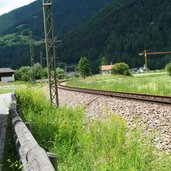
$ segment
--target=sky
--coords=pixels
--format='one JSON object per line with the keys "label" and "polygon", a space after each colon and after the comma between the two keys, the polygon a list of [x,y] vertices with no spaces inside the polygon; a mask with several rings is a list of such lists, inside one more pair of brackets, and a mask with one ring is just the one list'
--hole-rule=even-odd
{"label": "sky", "polygon": [[1,15],[8,12],[12,10],[28,4],[36,0],[0,0],[0,15]]}

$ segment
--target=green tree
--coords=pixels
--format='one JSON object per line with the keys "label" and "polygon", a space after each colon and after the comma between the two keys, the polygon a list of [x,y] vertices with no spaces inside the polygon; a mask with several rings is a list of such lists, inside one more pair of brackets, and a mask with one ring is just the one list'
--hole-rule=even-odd
{"label": "green tree", "polygon": [[16,80],[25,81],[30,81],[31,79],[30,75],[31,77],[31,68],[27,66],[23,67],[19,68],[21,69],[16,70],[15,75]]}
{"label": "green tree", "polygon": [[111,73],[114,74],[129,75],[130,75],[129,68],[128,64],[127,64],[123,62],[119,62],[121,63],[116,63],[112,68]]}
{"label": "green tree", "polygon": [[64,79],[65,77],[65,73],[64,69],[58,67],[56,70],[58,78],[59,79]]}
{"label": "green tree", "polygon": [[38,63],[34,64],[34,65],[31,69],[31,77],[33,80],[37,79],[41,79],[43,76],[43,70],[42,66]]}
{"label": "green tree", "polygon": [[102,65],[107,65],[108,63],[107,57],[105,56],[103,56],[102,58],[101,56],[99,69],[100,73],[102,72],[101,69],[102,69]]}
{"label": "green tree", "polygon": [[87,57],[83,56],[85,57],[81,57],[78,64],[78,69],[80,73],[80,75],[84,78],[87,76],[91,75],[91,68],[89,60],[88,61]]}
{"label": "green tree", "polygon": [[42,74],[42,78],[48,78],[48,69],[47,68],[43,68]]}
{"label": "green tree", "polygon": [[107,65],[109,63],[106,56],[104,56],[100,59],[101,65]]}
{"label": "green tree", "polygon": [[166,63],[165,69],[171,77],[171,62],[167,64]]}

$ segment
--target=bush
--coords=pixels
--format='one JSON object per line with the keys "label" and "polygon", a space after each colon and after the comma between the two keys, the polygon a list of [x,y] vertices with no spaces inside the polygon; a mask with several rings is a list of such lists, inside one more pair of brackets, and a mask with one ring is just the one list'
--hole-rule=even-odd
{"label": "bush", "polygon": [[64,79],[65,77],[65,73],[64,69],[58,67],[56,70],[57,72],[58,79]]}
{"label": "bush", "polygon": [[35,63],[33,67],[26,66],[19,68],[21,69],[16,70],[15,75],[16,80],[23,81],[27,81],[25,82],[29,81],[43,78],[47,78],[48,76],[47,68],[42,68],[42,67],[39,63]]}
{"label": "bush", "polygon": [[121,63],[116,63],[112,68],[112,69],[111,73],[114,74],[129,75],[131,75],[129,71],[129,67],[128,64],[127,64],[123,62],[119,62]]}
{"label": "bush", "polygon": [[36,63],[36,65],[35,63],[33,67],[31,67],[31,76],[33,80],[40,79],[42,78],[43,74],[43,70],[42,66],[38,63]]}
{"label": "bush", "polygon": [[30,81],[31,72],[31,68],[28,66],[24,67],[22,67],[18,70],[16,70],[15,75],[16,80],[25,81]]}
{"label": "bush", "polygon": [[171,76],[171,62],[169,63],[165,66],[165,70],[167,71],[170,76]]}

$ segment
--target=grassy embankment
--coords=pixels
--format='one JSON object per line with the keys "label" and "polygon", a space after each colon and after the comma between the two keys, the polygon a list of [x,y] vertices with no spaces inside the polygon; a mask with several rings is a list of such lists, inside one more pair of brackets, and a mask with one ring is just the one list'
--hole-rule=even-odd
{"label": "grassy embankment", "polygon": [[88,77],[85,79],[80,78],[78,79],[71,80],[68,84],[69,86],[73,86],[80,87],[97,89],[108,90],[123,92],[127,92],[142,93],[147,94],[166,95],[171,96],[171,77],[164,72],[159,72],[161,73],[152,73],[138,74],[134,74],[133,77],[122,76],[118,75],[98,75],[90,77]]}
{"label": "grassy embankment", "polygon": [[153,149],[149,138],[144,138],[138,130],[128,129],[124,120],[115,115],[106,121],[95,120],[82,126],[84,115],[83,109],[77,108],[79,109],[60,108],[56,109],[51,107],[43,95],[43,93],[37,90],[32,90],[30,87],[24,90],[17,91],[17,93],[20,103],[21,114],[25,121],[31,122],[32,126],[32,132],[39,144],[46,150],[56,153],[58,157],[58,166],[59,170],[75,171],[79,170],[96,171],[123,171],[127,170],[134,171],[138,170],[145,171],[168,171],[171,167],[171,156],[158,152]]}
{"label": "grassy embankment", "polygon": [[12,84],[0,83],[0,94],[3,94],[13,92],[14,88],[15,90],[15,85]]}

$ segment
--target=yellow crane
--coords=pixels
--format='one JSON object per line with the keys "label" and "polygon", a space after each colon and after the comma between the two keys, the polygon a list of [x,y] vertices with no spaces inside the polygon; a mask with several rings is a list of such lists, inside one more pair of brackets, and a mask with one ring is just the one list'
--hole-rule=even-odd
{"label": "yellow crane", "polygon": [[138,54],[141,56],[145,55],[144,56],[144,61],[145,59],[144,67],[146,71],[147,69],[147,62],[148,64],[147,59],[147,55],[154,55],[167,54],[171,54],[171,51],[165,52],[148,52],[145,50],[142,52]]}

